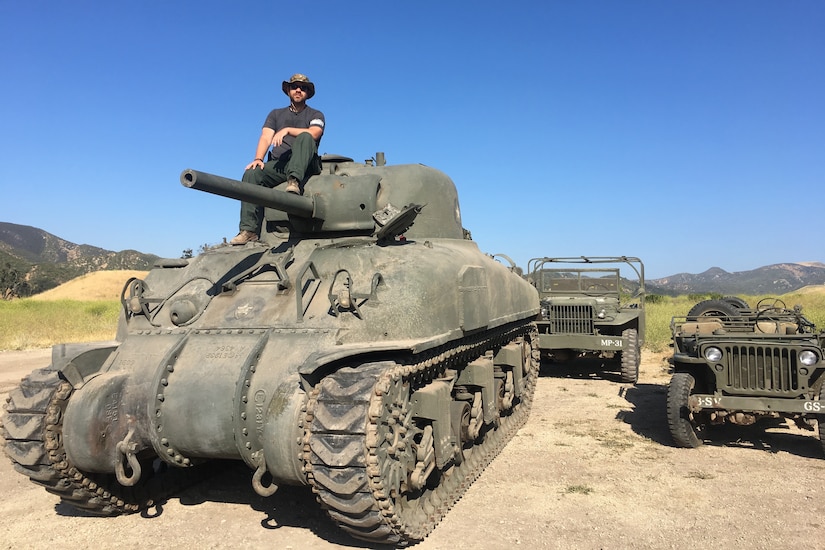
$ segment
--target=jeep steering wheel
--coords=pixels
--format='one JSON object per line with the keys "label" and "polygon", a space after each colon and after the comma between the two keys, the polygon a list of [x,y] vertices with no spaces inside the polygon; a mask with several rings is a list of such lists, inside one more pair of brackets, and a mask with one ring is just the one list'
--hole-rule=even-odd
{"label": "jeep steering wheel", "polygon": [[788,310],[785,302],[778,298],[764,298],[758,302],[756,308],[758,310],[764,309],[769,310],[775,310],[779,309]]}

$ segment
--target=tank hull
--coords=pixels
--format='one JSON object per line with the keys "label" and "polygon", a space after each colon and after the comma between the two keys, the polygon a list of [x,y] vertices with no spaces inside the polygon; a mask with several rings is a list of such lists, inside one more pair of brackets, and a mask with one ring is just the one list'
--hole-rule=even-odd
{"label": "tank hull", "polygon": [[[291,260],[281,275],[242,284],[211,299],[190,327],[177,327],[165,319],[179,298],[172,294],[152,319],[158,326],[132,321],[126,337],[103,368],[75,391],[64,416],[64,437],[68,457],[80,470],[111,473],[124,456],[116,447],[132,431],[129,442],[141,449],[152,449],[171,465],[186,466],[203,459],[241,459],[256,468],[266,440],[296,442],[302,435],[298,421],[310,382],[329,370],[360,363],[374,356],[408,359],[480,331],[490,330],[536,316],[536,303],[526,282],[519,293],[512,290],[513,274],[503,265],[479,252],[474,242],[444,239],[382,247],[370,240],[350,240],[344,243],[334,240],[303,241],[281,254],[264,245],[206,253],[185,267],[176,269],[173,285],[167,267],[151,272],[144,285],[161,293],[165,286],[183,286],[177,294],[185,298],[192,280],[205,270],[202,263],[220,262],[234,266],[260,263],[263,254],[270,264],[284,263],[287,253]],[[313,266],[312,278],[331,282],[337,276],[343,290],[346,273],[353,305],[343,307],[335,290],[318,289],[313,296],[296,298],[295,284],[289,292],[282,289],[284,275],[296,283],[307,264]],[[278,483],[306,483],[296,446],[290,453],[271,447],[265,462]],[[422,266],[430,266],[421,277]]]}

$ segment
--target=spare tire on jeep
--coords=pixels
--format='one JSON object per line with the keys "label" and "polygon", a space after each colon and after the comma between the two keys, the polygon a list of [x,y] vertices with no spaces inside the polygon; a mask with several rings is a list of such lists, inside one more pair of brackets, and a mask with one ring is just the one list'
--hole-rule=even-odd
{"label": "spare tire on jeep", "polygon": [[687,319],[694,319],[698,317],[735,317],[740,315],[740,309],[725,300],[715,300],[705,300],[698,303],[691,308],[687,315]]}
{"label": "spare tire on jeep", "polygon": [[721,299],[727,302],[737,308],[741,310],[746,309],[750,309],[749,304],[743,299],[736,296],[725,296]]}

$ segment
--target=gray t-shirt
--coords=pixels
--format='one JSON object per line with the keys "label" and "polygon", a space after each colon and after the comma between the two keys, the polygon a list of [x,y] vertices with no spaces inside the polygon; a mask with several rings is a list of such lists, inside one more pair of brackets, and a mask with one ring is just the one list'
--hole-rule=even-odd
{"label": "gray t-shirt", "polygon": [[[298,113],[291,111],[289,107],[271,110],[265,121],[264,127],[272,129],[276,132],[286,127],[303,128],[308,128],[312,126],[316,126],[324,129],[325,125],[325,119],[323,113],[308,106]],[[278,157],[285,152],[291,149],[292,144],[295,140],[295,136],[286,136],[283,142],[280,146],[273,148],[271,154],[273,159]],[[320,138],[316,142],[316,146],[320,146]]]}

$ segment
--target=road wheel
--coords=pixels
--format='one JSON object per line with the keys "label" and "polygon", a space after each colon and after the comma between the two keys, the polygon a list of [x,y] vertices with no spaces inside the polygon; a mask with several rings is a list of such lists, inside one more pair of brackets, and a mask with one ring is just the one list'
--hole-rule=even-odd
{"label": "road wheel", "polygon": [[621,354],[621,369],[620,374],[621,382],[635,384],[638,382],[639,371],[641,356],[641,352],[638,339],[638,333],[636,329],[627,329],[622,332],[622,337],[624,345]]}
{"label": "road wheel", "polygon": [[703,443],[699,436],[703,427],[698,421],[696,417],[688,408],[688,399],[693,391],[695,384],[693,376],[687,373],[676,373],[672,376],[667,393],[667,415],[669,430],[676,445],[680,447],[693,448],[700,447]]}
{"label": "road wheel", "polygon": [[687,315],[688,318],[707,317],[735,317],[740,315],[739,309],[726,300],[705,300],[698,303],[691,308]]}

